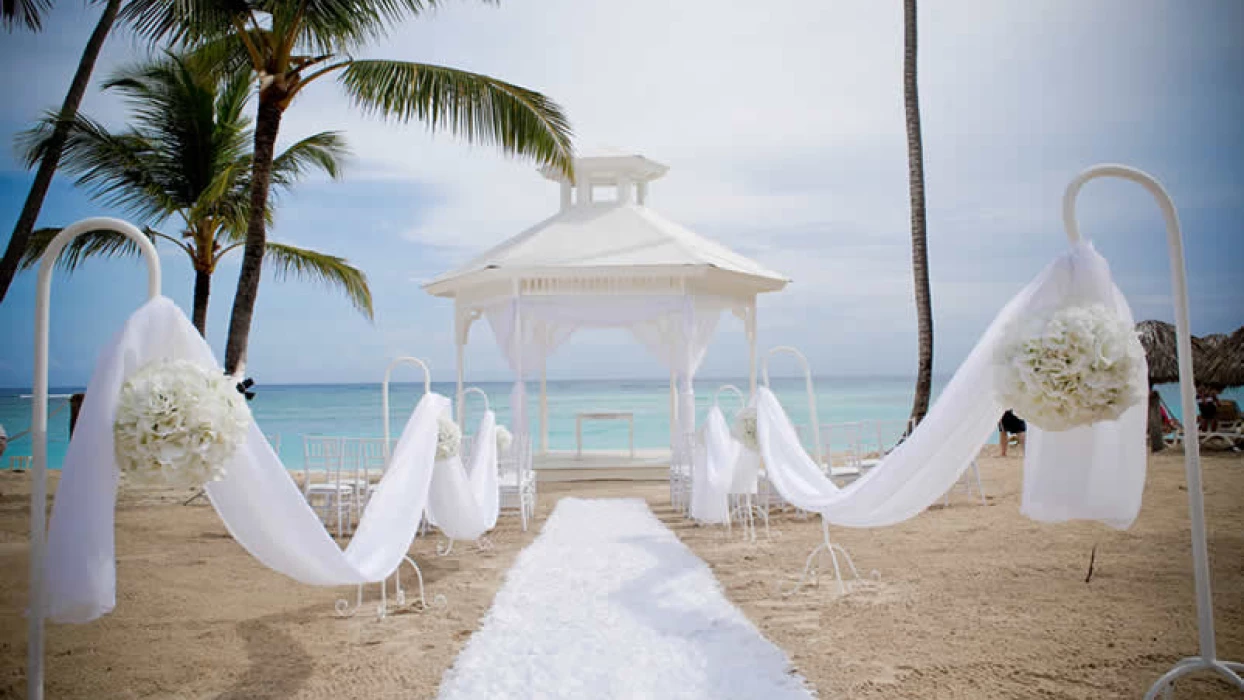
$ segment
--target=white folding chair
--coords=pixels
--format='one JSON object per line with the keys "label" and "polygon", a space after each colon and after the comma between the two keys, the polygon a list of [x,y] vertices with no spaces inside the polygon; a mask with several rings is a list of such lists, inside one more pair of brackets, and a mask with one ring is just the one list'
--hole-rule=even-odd
{"label": "white folding chair", "polygon": [[671,457],[669,469],[670,504],[679,512],[685,515],[689,512],[693,462],[697,445],[697,440],[695,434],[682,434],[675,439],[671,449]]}
{"label": "white folding chair", "polygon": [[499,453],[498,464],[499,476],[500,507],[502,512],[518,512],[523,531],[527,530],[529,520],[534,519],[537,488],[537,480],[532,466],[532,459],[529,436],[524,434],[516,434],[508,450]]}
{"label": "white folding chair", "polygon": [[[344,447],[344,439],[339,437],[304,436],[303,490],[308,502],[326,524],[331,528],[335,519],[336,536],[343,538],[353,510],[355,487],[351,475],[346,473]],[[323,480],[316,481],[313,473],[323,473]]]}
{"label": "white folding chair", "polygon": [[864,428],[863,423],[853,422],[821,425],[822,452],[825,456],[825,469],[828,476],[836,481],[848,483],[859,477],[863,471],[863,458],[862,435]]}

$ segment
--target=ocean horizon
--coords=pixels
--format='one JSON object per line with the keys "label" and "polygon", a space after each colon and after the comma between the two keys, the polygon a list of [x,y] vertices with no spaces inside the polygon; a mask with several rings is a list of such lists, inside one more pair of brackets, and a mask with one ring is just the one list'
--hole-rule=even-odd
{"label": "ocean horizon", "polygon": [[[362,383],[312,383],[259,385],[250,407],[261,429],[270,436],[280,436],[280,457],[288,469],[303,468],[303,436],[383,437],[380,382]],[[575,414],[592,411],[633,412],[636,449],[661,449],[669,446],[669,379],[626,379],[548,379],[549,450],[575,450]],[[818,418],[821,425],[862,421],[881,421],[885,441],[897,439],[909,414],[914,390],[914,378],[897,376],[827,376],[814,379]],[[12,437],[30,427],[30,388],[0,389],[0,423],[11,437],[0,468],[8,468],[10,457],[31,455],[30,436]],[[67,396],[83,387],[53,387],[50,408],[58,411],[49,419],[49,467],[60,468],[69,439]],[[583,446],[585,450],[620,450],[628,447],[628,424],[624,421],[584,421]],[[803,377],[771,377],[771,387],[796,425],[808,425],[810,412]],[[422,392],[422,381],[391,382],[391,436],[398,436]],[[701,425],[721,385],[732,384],[746,394],[748,378],[698,378],[694,384],[697,425]],[[499,423],[513,428],[509,403],[510,380],[467,383],[484,391]],[[467,396],[464,431],[471,434],[482,415],[483,401],[476,396]],[[528,382],[528,412],[533,440],[538,440],[538,382]],[[1157,387],[1174,414],[1180,415],[1177,384]],[[736,396],[723,394],[720,402],[729,419],[741,405]],[[432,390],[453,399],[455,382],[432,382]],[[950,376],[934,376],[933,389],[934,403]],[[1239,400],[1238,389],[1226,394]]]}

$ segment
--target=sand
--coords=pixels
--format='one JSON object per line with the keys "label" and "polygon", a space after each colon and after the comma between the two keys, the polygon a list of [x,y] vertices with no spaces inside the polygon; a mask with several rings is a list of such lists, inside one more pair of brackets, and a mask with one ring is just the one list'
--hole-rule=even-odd
{"label": "sand", "polygon": [[[881,576],[843,597],[828,583],[783,598],[776,585],[795,581],[820,532],[817,521],[785,513],[774,518],[772,539],[751,543],[673,516],[664,483],[604,482],[543,484],[535,529],[522,534],[515,517],[504,517],[487,552],[459,545],[450,556],[436,557],[434,538],[419,538],[412,552],[423,568],[429,594],[445,595],[446,609],[407,610],[379,622],[370,613],[343,620],[333,613],[334,602],[354,591],[303,587],[261,567],[230,539],[209,505],[180,506],[183,493],[123,492],[118,512],[119,598],[116,612],[88,626],[51,626],[48,639],[48,698],[329,698],[333,700],[435,697],[439,680],[482,617],[513,559],[561,496],[643,496],[679,537],[712,567],[727,595],[782,649],[824,698],[1136,698],[1172,663],[1196,650],[1186,493],[1180,455],[1152,458],[1142,515],[1132,530],[1119,533],[1094,524],[1040,525],[1019,516],[1020,458],[980,460],[989,505],[973,504],[964,494],[900,526],[868,531],[833,530],[863,571]],[[1220,656],[1244,661],[1244,456],[1209,455],[1204,470]],[[0,474],[0,698],[23,698],[29,480],[25,474]],[[1218,682],[1190,681],[1179,686],[1178,698],[1240,697]],[[1092,545],[1098,546],[1094,577],[1084,581]]]}

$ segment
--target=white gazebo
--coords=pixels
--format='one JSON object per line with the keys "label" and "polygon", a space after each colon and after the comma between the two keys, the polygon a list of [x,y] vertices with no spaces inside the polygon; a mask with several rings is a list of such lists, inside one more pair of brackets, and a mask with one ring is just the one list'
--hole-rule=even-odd
{"label": "white gazebo", "polygon": [[541,171],[545,177],[561,184],[561,204],[559,213],[491,249],[459,268],[440,276],[423,286],[430,294],[454,299],[454,335],[457,352],[457,403],[461,422],[464,350],[473,321],[486,318],[517,379],[511,397],[515,429],[527,432],[525,381],[538,375],[540,382],[540,453],[548,450],[546,359],[579,328],[627,328],[671,370],[671,439],[693,432],[695,419],[692,382],[723,311],[728,310],[743,321],[750,351],[748,362],[752,392],[756,383],[756,296],[761,293],[782,290],[788,279],[661,216],[647,206],[649,183],[665,175],[668,167],[639,155],[609,154],[575,159],[575,182],[548,168]]}

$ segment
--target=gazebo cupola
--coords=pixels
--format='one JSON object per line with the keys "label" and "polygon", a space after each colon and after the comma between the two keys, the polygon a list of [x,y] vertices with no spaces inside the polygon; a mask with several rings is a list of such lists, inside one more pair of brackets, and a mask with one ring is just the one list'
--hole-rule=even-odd
{"label": "gazebo cupola", "polygon": [[565,211],[573,206],[586,206],[594,203],[647,204],[649,183],[665,175],[669,167],[640,155],[628,155],[615,152],[580,157],[575,160],[575,182],[561,172],[547,167],[540,171],[548,179],[561,184],[561,210]]}

